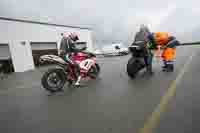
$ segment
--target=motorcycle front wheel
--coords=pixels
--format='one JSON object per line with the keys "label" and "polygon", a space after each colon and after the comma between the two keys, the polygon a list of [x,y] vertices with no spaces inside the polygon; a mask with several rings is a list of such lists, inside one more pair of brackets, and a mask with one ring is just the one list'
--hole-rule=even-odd
{"label": "motorcycle front wheel", "polygon": [[137,73],[141,70],[142,66],[142,62],[139,60],[132,57],[131,57],[128,62],[127,67],[127,73],[129,77],[133,79],[134,78],[136,77]]}
{"label": "motorcycle front wheel", "polygon": [[66,81],[65,74],[62,69],[54,68],[53,69],[49,69],[47,72],[46,71],[42,77],[41,82],[41,83],[43,87],[44,88],[48,91],[52,93],[57,92],[62,90],[63,86],[64,86]]}

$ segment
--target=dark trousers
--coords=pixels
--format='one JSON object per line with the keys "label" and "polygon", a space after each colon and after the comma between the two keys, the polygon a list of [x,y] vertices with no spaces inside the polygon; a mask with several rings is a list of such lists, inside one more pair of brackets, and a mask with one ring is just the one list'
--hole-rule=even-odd
{"label": "dark trousers", "polygon": [[153,53],[150,52],[149,55],[144,57],[145,64],[148,69],[148,70],[152,71],[152,65],[153,57]]}

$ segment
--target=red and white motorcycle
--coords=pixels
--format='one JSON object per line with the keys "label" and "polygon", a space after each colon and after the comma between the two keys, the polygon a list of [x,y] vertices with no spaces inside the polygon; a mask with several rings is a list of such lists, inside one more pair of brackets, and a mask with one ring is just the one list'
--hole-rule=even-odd
{"label": "red and white motorcycle", "polygon": [[[61,57],[54,55],[44,55],[40,57],[40,61],[41,63],[48,62],[52,62],[57,65],[57,67],[50,69],[47,72],[46,71],[42,77],[41,82],[43,87],[48,91],[52,93],[55,92],[62,91],[62,89],[66,82],[68,82],[72,86],[77,79],[78,78],[76,72],[77,74],[74,64],[72,64],[63,60]],[[79,64],[80,68],[80,72],[81,76],[83,79],[86,78],[95,79],[98,77],[100,70],[100,66],[97,64],[96,59],[96,55],[92,53],[86,52],[79,52],[75,54],[72,54],[71,58]]]}

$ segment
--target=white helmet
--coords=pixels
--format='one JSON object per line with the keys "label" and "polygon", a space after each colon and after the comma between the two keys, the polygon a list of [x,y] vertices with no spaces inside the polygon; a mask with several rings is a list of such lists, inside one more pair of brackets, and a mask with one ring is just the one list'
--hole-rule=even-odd
{"label": "white helmet", "polygon": [[64,38],[69,38],[74,41],[80,40],[79,39],[78,34],[74,32],[64,32],[66,33],[62,34]]}

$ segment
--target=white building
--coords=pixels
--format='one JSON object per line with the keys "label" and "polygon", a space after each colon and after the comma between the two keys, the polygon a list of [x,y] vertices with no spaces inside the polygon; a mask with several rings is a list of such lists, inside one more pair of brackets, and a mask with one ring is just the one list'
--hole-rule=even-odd
{"label": "white building", "polygon": [[33,61],[32,50],[39,49],[55,49],[59,48],[60,41],[61,37],[61,33],[69,31],[71,31],[79,33],[80,37],[80,41],[87,42],[87,46],[89,51],[93,51],[92,36],[92,32],[90,28],[77,27],[62,25],[45,23],[32,21],[23,20],[0,17],[0,59],[6,59],[11,57],[14,67],[15,72],[23,72],[29,70],[31,70],[35,68]]}

